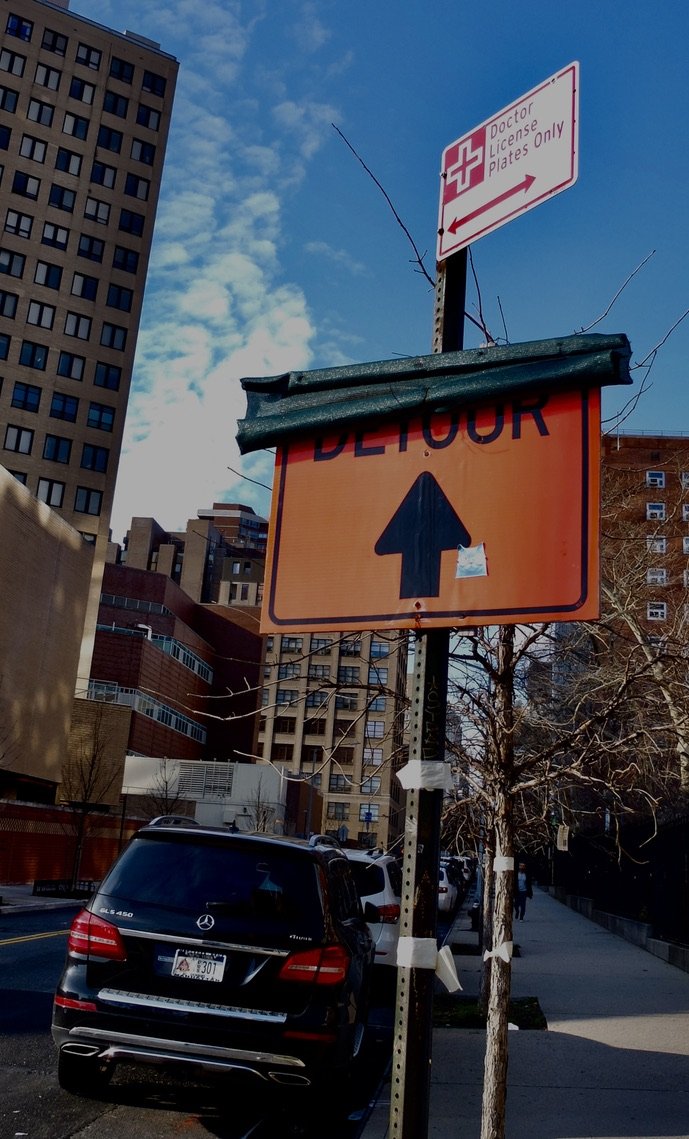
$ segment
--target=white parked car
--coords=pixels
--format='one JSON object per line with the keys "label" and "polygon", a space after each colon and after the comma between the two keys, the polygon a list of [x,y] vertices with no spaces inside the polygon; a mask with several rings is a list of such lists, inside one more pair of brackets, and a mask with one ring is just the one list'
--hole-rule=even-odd
{"label": "white parked car", "polygon": [[344,853],[352,864],[355,882],[363,906],[369,901],[379,910],[380,922],[368,923],[375,945],[375,965],[395,966],[398,941],[402,883],[402,873],[398,861],[391,855],[351,849],[346,849]]}
{"label": "white parked car", "polygon": [[457,887],[451,880],[448,871],[445,867],[441,866],[439,872],[438,903],[438,910],[443,913],[452,913],[456,906],[458,898],[458,892]]}

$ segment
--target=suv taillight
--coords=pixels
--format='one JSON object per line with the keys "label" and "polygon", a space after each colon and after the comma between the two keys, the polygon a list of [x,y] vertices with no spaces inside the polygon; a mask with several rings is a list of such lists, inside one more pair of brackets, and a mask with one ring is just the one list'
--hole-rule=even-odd
{"label": "suv taillight", "polygon": [[400,904],[387,904],[378,907],[380,918],[380,922],[384,924],[396,924],[400,917]]}
{"label": "suv taillight", "polygon": [[68,953],[115,961],[125,961],[127,957],[126,949],[117,927],[92,914],[85,909],[76,916],[71,926],[67,946]]}
{"label": "suv taillight", "polygon": [[350,956],[343,946],[335,945],[323,948],[318,948],[292,953],[285,961],[280,970],[280,979],[287,981],[313,983],[320,985],[333,985],[342,983],[346,978],[350,964]]}

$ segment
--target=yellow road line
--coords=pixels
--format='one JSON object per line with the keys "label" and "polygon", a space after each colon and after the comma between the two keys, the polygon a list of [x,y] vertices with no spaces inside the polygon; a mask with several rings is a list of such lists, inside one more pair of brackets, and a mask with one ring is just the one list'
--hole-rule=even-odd
{"label": "yellow road line", "polygon": [[0,939],[0,947],[8,945],[54,937],[65,936],[69,933],[68,929],[20,936],[7,939]]}

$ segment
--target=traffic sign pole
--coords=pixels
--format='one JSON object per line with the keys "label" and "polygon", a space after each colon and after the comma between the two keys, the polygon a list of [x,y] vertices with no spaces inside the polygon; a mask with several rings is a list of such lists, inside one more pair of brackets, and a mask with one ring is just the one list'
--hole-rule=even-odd
{"label": "traffic sign pole", "polygon": [[[390,1139],[425,1139],[428,1133],[432,1052],[433,970],[412,965],[399,967],[391,1080]],[[399,937],[411,939],[410,945],[437,937],[437,899],[440,851],[440,834],[443,791],[418,788],[407,791],[406,802],[402,906]],[[445,748],[449,641],[449,629],[444,628],[415,633],[415,656],[409,736],[409,761],[443,761]],[[467,249],[461,251],[438,265],[434,326],[433,352],[462,350],[466,285]]]}

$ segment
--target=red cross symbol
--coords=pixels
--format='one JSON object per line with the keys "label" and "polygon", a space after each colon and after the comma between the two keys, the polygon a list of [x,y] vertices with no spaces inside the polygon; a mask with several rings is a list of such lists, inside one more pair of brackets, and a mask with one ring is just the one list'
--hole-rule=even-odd
{"label": "red cross symbol", "polygon": [[446,180],[443,197],[445,203],[452,201],[466,191],[483,181],[485,169],[484,159],[485,155],[485,127],[480,129],[448,149],[446,159]]}

